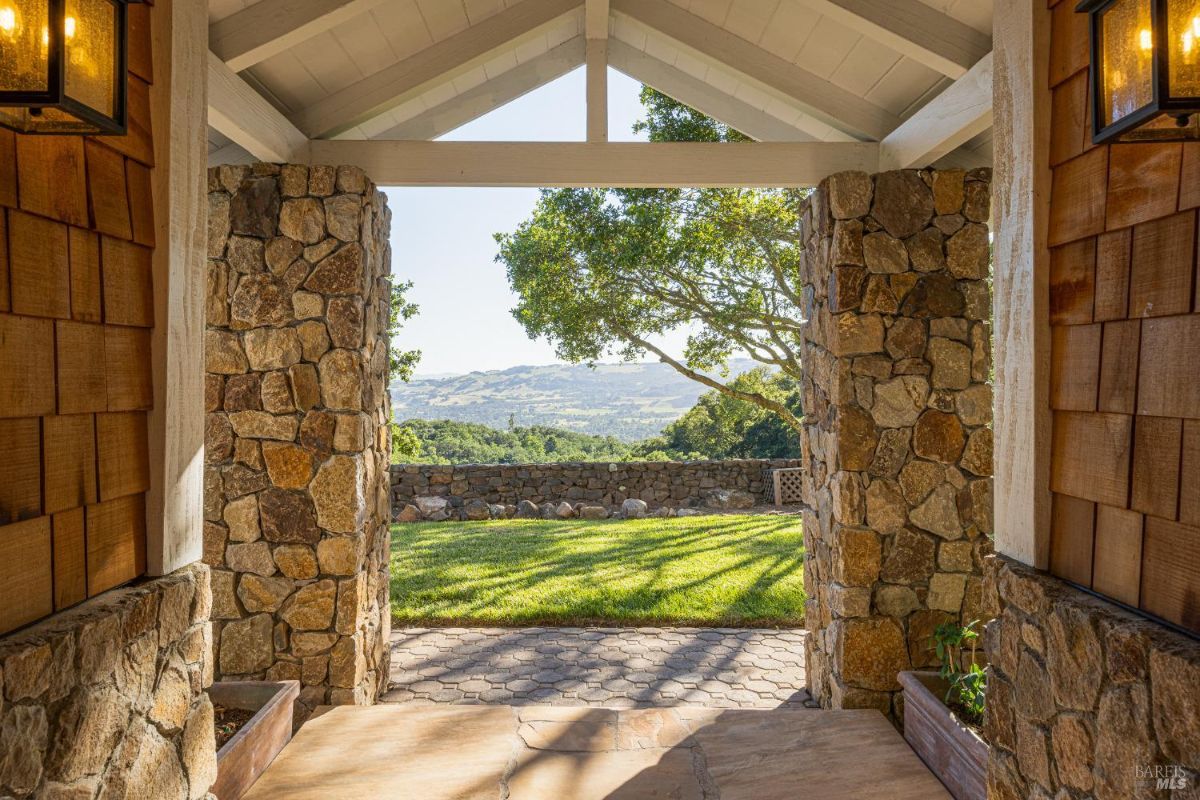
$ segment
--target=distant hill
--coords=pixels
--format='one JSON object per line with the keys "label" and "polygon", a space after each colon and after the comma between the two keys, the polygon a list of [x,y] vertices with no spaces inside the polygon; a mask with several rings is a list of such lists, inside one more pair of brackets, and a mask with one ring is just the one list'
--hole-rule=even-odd
{"label": "distant hill", "polygon": [[[629,443],[658,434],[664,426],[691,408],[706,387],[681,375],[665,363],[602,364],[592,368],[582,365],[521,366],[508,369],[444,377],[418,378],[407,384],[397,382],[391,386],[394,419],[447,419],[484,424],[499,429],[508,428],[510,417],[519,426],[543,425],[603,436],[613,436]],[[731,376],[757,366],[750,359],[739,359],[730,363]]]}

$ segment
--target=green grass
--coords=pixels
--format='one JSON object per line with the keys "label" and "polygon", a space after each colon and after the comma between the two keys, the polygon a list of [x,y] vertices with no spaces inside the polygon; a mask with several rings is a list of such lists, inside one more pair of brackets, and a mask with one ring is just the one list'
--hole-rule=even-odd
{"label": "green grass", "polygon": [[405,524],[392,527],[391,594],[393,619],[399,624],[525,625],[652,624],[740,626],[790,626],[802,623],[805,596],[802,583],[803,547],[800,520],[794,516],[705,516],[685,518],[593,521],[502,520],[481,522]]}

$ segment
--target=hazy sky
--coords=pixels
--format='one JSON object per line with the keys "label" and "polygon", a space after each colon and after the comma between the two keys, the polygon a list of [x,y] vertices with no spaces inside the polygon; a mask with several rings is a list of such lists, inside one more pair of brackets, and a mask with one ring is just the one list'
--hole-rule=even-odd
{"label": "hazy sky", "polygon": [[[538,195],[537,189],[386,188],[393,215],[392,236],[393,272],[397,279],[414,281],[411,299],[420,305],[420,314],[406,325],[397,345],[424,351],[417,375],[456,373],[556,362],[552,347],[543,341],[531,341],[509,312],[516,302],[501,265],[494,261],[497,247],[492,234],[511,231],[530,214]],[[514,140],[581,141],[585,139],[585,70],[581,68],[444,136],[443,140]],[[642,85],[611,69],[608,73],[609,103],[609,138],[613,141],[636,141],[645,137],[632,134],[631,126],[643,113],[637,96]]]}

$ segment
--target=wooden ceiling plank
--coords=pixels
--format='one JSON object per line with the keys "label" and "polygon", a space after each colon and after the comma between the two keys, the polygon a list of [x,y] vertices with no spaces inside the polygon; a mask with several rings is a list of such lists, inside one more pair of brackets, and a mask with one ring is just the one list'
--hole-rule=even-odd
{"label": "wooden ceiling plank", "polygon": [[715,143],[460,142],[313,140],[312,157],[316,163],[356,164],[382,186],[569,187],[812,187],[831,174],[845,170],[878,171],[878,144],[857,142]]}
{"label": "wooden ceiling plank", "polygon": [[259,0],[246,8],[210,25],[209,30],[209,48],[235,72],[243,71],[314,36],[381,5],[386,0]]}
{"label": "wooden ceiling plank", "polygon": [[694,51],[723,64],[774,92],[782,95],[823,121],[858,138],[879,140],[900,124],[900,119],[891,113],[832,83],[745,40],[666,0],[611,0],[613,11],[627,16]]}
{"label": "wooden ceiling plank", "polygon": [[950,78],[958,79],[992,50],[989,36],[918,0],[800,0],[806,7],[870,38]]}
{"label": "wooden ceiling plank", "polygon": [[557,19],[579,8],[583,0],[523,0],[515,5],[430,46],[408,58],[346,87],[291,117],[292,123],[312,138],[335,136],[397,106],[425,90],[432,81],[445,82],[481,63],[498,48],[534,36]]}
{"label": "wooden ceiling plank", "polygon": [[993,59],[990,52],[959,79],[934,98],[883,139],[881,143],[881,169],[895,169],[927,166],[942,158],[990,127],[993,119]]}

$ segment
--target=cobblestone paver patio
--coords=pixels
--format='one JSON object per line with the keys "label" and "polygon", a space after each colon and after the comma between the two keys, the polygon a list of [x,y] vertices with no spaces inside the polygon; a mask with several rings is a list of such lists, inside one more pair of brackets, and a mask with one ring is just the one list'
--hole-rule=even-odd
{"label": "cobblestone paver patio", "polygon": [[392,632],[390,690],[383,696],[386,702],[525,705],[532,704],[638,707],[698,705],[716,708],[771,708],[804,706],[810,697],[804,687],[804,630],[681,628],[446,628],[428,629],[408,628]]}

